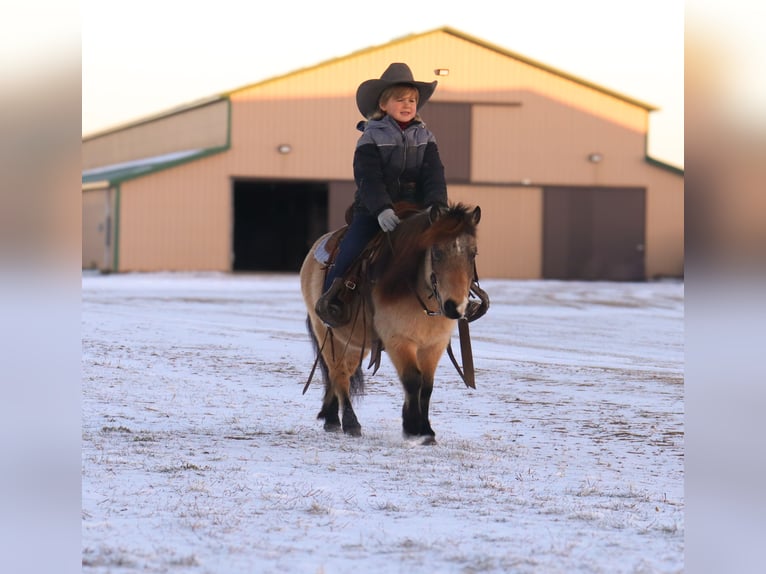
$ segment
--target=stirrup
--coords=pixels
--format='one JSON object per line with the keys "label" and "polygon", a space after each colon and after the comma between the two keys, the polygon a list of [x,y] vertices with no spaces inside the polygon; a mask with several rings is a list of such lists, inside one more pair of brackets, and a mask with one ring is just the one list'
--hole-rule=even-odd
{"label": "stirrup", "polygon": [[315,311],[318,317],[327,325],[335,328],[340,327],[351,321],[351,311],[348,305],[342,301],[340,295],[347,287],[343,278],[339,277],[334,279],[327,291],[320,296],[315,305]]}

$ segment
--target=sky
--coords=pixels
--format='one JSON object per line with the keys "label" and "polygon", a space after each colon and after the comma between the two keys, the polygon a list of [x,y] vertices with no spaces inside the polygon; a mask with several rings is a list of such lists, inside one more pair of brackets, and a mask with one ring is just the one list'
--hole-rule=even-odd
{"label": "sky", "polygon": [[[680,0],[651,0],[627,3],[604,0],[471,1],[435,0],[365,4],[343,0],[308,1],[296,0],[268,3],[221,0],[214,3],[190,3],[177,0],[136,0],[129,4],[112,0],[81,0],[82,63],[82,133],[88,135],[210,96],[409,35],[447,26],[661,109],[650,115],[648,148],[650,156],[683,168],[683,80],[684,2]],[[378,77],[382,71],[371,70],[370,77]]]}

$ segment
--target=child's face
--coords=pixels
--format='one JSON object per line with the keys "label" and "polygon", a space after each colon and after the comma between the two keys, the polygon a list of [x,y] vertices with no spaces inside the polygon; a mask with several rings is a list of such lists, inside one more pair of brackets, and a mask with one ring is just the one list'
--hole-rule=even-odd
{"label": "child's face", "polygon": [[411,121],[415,116],[417,112],[418,94],[417,90],[413,89],[398,94],[398,95],[389,97],[386,101],[380,101],[380,109],[397,121],[404,123]]}

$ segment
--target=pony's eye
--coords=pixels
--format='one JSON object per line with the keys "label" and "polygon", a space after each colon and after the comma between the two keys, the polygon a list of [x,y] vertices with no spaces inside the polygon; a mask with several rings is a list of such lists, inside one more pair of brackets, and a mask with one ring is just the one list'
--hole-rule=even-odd
{"label": "pony's eye", "polygon": [[432,250],[432,259],[435,261],[441,261],[444,257],[444,251],[440,249],[434,248]]}

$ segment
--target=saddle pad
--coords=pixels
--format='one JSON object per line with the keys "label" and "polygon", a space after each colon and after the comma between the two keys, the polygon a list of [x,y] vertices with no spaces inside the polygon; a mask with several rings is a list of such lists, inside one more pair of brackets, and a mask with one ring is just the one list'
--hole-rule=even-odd
{"label": "saddle pad", "polygon": [[347,227],[342,227],[342,228],[326,234],[320,238],[314,251],[314,257],[321,265],[329,265],[334,259],[339,241]]}
{"label": "saddle pad", "polygon": [[327,234],[321,238],[314,252],[314,257],[320,264],[325,265],[329,263],[331,255],[330,251],[328,250],[326,246],[332,234]]}

